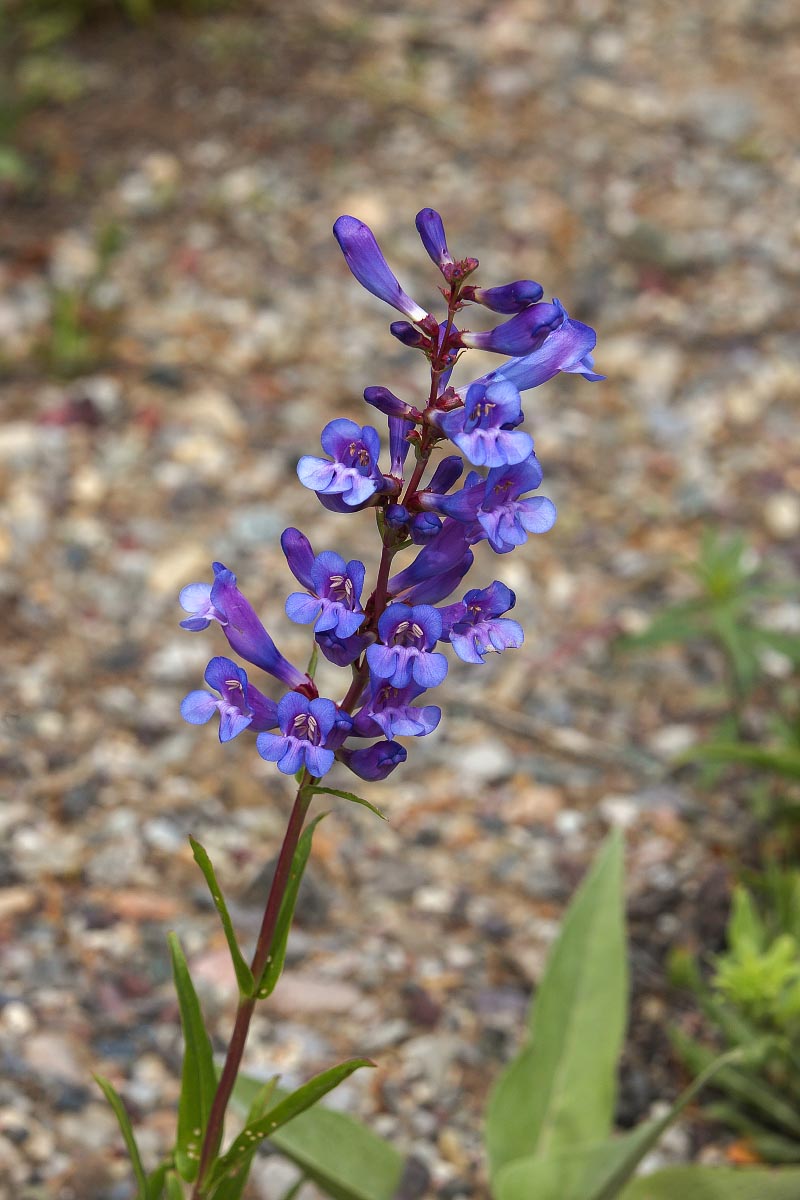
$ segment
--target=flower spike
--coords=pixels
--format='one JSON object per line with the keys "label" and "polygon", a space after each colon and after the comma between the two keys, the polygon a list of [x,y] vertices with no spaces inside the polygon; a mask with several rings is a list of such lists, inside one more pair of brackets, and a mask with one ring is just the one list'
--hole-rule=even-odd
{"label": "flower spike", "polygon": [[[305,675],[282,656],[226,566],[215,562],[213,583],[192,583],[181,591],[182,628],[196,632],[218,623],[232,650],[291,689],[277,702],[258,691],[234,659],[212,658],[205,672],[206,689],[188,693],[180,708],[188,723],[205,724],[217,711],[222,741],[253,732],[259,754],[287,774],[301,772],[303,781],[324,777],[336,762],[366,781],[385,780],[408,755],[396,738],[426,736],[440,724],[441,708],[418,702],[426,691],[441,684],[449,673],[445,645],[463,662],[481,665],[488,655],[523,645],[522,626],[506,615],[515,605],[515,594],[500,581],[464,592],[462,583],[474,563],[472,547],[481,542],[497,554],[508,554],[532,535],[550,530],[557,516],[553,501],[535,493],[543,479],[532,436],[523,427],[522,394],[565,372],[599,381],[592,359],[595,330],[570,318],[560,300],[544,301],[542,285],[527,278],[487,289],[466,282],[479,265],[476,257],[455,258],[449,248],[442,219],[436,209],[422,208],[415,223],[425,251],[443,277],[446,312],[431,315],[402,289],[368,226],[353,216],[339,216],[333,230],[351,273],[364,288],[399,312],[389,331],[404,346],[420,351],[430,366],[430,384],[413,404],[383,386],[367,386],[363,399],[388,421],[388,432],[341,417],[329,420],[321,434],[322,455],[302,455],[296,473],[328,512],[347,516],[371,508],[381,544],[379,566],[370,592],[364,562],[327,549],[316,555],[307,535],[291,526],[280,537],[288,567],[300,586],[284,602],[290,620],[313,627],[312,675]],[[451,377],[464,353],[476,348],[505,356],[503,365],[466,383],[451,385]],[[348,673],[341,702],[320,697],[313,678],[319,655]],[[472,332],[459,329],[461,311],[471,302],[504,316],[492,331]],[[388,445],[388,465],[380,466],[382,432]],[[391,574],[395,555],[409,555]],[[449,441],[454,452],[434,459]]]}

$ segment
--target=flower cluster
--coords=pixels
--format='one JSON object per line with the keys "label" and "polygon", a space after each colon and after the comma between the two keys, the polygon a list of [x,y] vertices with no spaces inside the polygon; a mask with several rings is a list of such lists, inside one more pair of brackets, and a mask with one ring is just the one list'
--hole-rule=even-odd
{"label": "flower cluster", "polygon": [[[339,703],[319,695],[313,678],[290,663],[278,650],[229,569],[215,562],[213,584],[191,584],[180,593],[184,628],[195,631],[217,622],[235,654],[289,688],[278,702],[260,692],[239,664],[226,657],[213,657],[204,674],[210,690],[191,691],[180,707],[185,720],[199,725],[219,711],[222,742],[248,729],[255,731],[258,752],[284,772],[323,777],[337,760],[366,780],[384,779],[408,754],[396,738],[422,736],[437,728],[442,710],[419,699],[446,679],[449,661],[439,647],[448,644],[464,662],[481,664],[487,655],[522,645],[523,629],[506,615],[515,605],[515,595],[502,581],[467,591],[458,602],[442,605],[461,584],[473,561],[472,545],[484,540],[500,555],[551,529],[557,515],[551,500],[534,494],[543,479],[531,436],[523,430],[522,394],[565,371],[596,381],[591,355],[596,339],[593,329],[570,318],[559,300],[544,301],[542,286],[528,279],[484,290],[467,282],[479,265],[475,258],[456,259],[449,251],[441,218],[433,209],[422,209],[415,222],[424,247],[443,277],[447,311],[442,322],[409,297],[391,271],[369,227],[352,216],[341,216],[333,230],[352,274],[365,289],[397,310],[405,318],[389,325],[393,337],[424,354],[430,363],[430,390],[424,405],[407,402],[380,385],[366,388],[363,399],[388,419],[389,470],[382,469],[379,430],[341,418],[330,421],[321,433],[322,456],[302,456],[297,475],[329,511],[344,514],[373,509],[382,546],[374,589],[364,598],[366,566],[328,549],[316,554],[307,537],[296,528],[285,529],[280,542],[290,570],[302,589],[288,596],[285,610],[291,620],[312,625],[318,650],[334,664],[350,669],[350,685]],[[456,361],[471,347],[506,356],[499,368],[456,388],[449,383]],[[455,323],[469,303],[507,317],[489,332],[469,332]],[[413,560],[393,575],[394,555],[417,547]],[[451,443],[459,452],[430,462],[441,443]],[[466,459],[471,469],[462,481]]]}

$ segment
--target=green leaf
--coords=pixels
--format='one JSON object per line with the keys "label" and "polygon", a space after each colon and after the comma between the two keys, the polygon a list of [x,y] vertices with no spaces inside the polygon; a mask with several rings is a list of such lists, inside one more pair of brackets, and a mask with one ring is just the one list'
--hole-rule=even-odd
{"label": "green leaf", "polygon": [[184,1200],[184,1190],[178,1174],[174,1171],[170,1171],[166,1178],[166,1200]]}
{"label": "green leaf", "polygon": [[[236,1175],[245,1161],[250,1161],[260,1142],[273,1136],[274,1132],[313,1105],[347,1078],[356,1070],[363,1066],[375,1067],[370,1059],[356,1058],[345,1062],[318,1074],[306,1083],[279,1101],[277,1105],[255,1121],[248,1123],[224,1155],[218,1161],[211,1174],[211,1185],[216,1185],[227,1177]],[[213,1200],[221,1200],[215,1191]]]}
{"label": "green leaf", "polygon": [[[766,1116],[769,1122],[800,1137],[800,1115],[794,1106],[786,1101],[780,1093],[760,1078],[757,1072],[744,1066],[740,1067],[725,1065],[715,1081],[715,1087],[752,1109]],[[678,1052],[691,1071],[699,1073],[706,1070],[715,1059],[714,1053],[678,1030],[672,1030],[670,1036]],[[751,1046],[744,1046],[741,1052],[745,1056],[753,1051]]]}
{"label": "green leaf", "polygon": [[727,604],[718,607],[712,619],[712,626],[714,633],[724,649],[739,686],[745,693],[752,687],[759,668],[757,649],[757,640],[754,629],[743,626],[734,606]]}
{"label": "green leaf", "polygon": [[265,1114],[271,1101],[277,1090],[279,1076],[275,1075],[258,1088],[254,1094],[247,1113],[245,1125],[251,1123]]}
{"label": "green leaf", "polygon": [[[147,1178],[147,1194],[148,1200],[162,1200],[167,1179],[168,1174],[173,1166],[172,1158],[163,1162],[150,1173]],[[167,1199],[169,1200],[169,1193]]]}
{"label": "green leaf", "polygon": [[800,636],[780,631],[764,629],[759,627],[757,631],[758,639],[765,645],[788,658],[796,665],[800,665]]}
{"label": "green leaf", "polygon": [[689,1166],[669,1168],[636,1180],[625,1189],[619,1200],[796,1200],[800,1194],[800,1170],[784,1169],[772,1171],[759,1168],[713,1168]]}
{"label": "green leaf", "polygon": [[322,813],[307,825],[300,837],[293,858],[289,878],[280,909],[267,965],[257,985],[256,995],[262,999],[268,997],[274,989],[280,977],[285,960],[287,943],[302,878],[311,850],[313,835],[317,825],[328,814]]}
{"label": "green leaf", "polygon": [[306,1181],[302,1176],[295,1184],[291,1185],[281,1200],[296,1200],[296,1198],[299,1194],[301,1189]]}
{"label": "green leaf", "polygon": [[733,893],[732,910],[727,929],[728,942],[733,953],[744,953],[749,952],[755,954],[766,949],[766,931],[753,898],[743,886],[736,886]]}
{"label": "green leaf", "polygon": [[30,181],[31,172],[24,158],[12,147],[5,145],[0,145],[0,182],[6,182],[20,187]]}
{"label": "green leaf", "polygon": [[[252,1165],[252,1161],[259,1147],[259,1141],[253,1143],[250,1155],[244,1155],[234,1171],[220,1181],[213,1192],[211,1200],[241,1200]],[[276,1075],[258,1088],[253,1097],[247,1116],[246,1125],[253,1123],[265,1113],[275,1093],[279,1076]]]}
{"label": "green leaf", "polygon": [[251,997],[255,989],[255,983],[252,972],[241,951],[225,901],[215,875],[214,869],[207,853],[202,845],[190,836],[190,842],[194,857],[206,880],[213,901],[221,921],[232,959],[240,994],[244,997]]}
{"label": "green leaf", "polygon": [[487,1120],[487,1143],[493,1178],[507,1162],[536,1155],[540,1157],[607,1138],[612,1124],[617,1063],[625,1027],[627,980],[623,910],[622,841],[618,834],[611,835],[570,905],[534,1000],[530,1021],[530,1041],[502,1075],[490,1099]]}
{"label": "green leaf", "polygon": [[[271,1144],[304,1171],[307,1178],[318,1185],[332,1200],[394,1200],[403,1172],[404,1160],[397,1150],[355,1119],[343,1113],[316,1104],[270,1136]],[[240,1076],[234,1088],[234,1102],[244,1109],[262,1085],[246,1076]]]}
{"label": "green leaf", "polygon": [[375,806],[366,800],[351,792],[322,786],[310,788],[311,794],[323,794],[345,799],[349,801],[364,807],[383,820],[387,820],[386,816]]}
{"label": "green leaf", "polygon": [[148,1181],[144,1169],[129,1116],[119,1095],[109,1080],[98,1074],[94,1074],[94,1078],[106,1097],[115,1114],[131,1160],[132,1167],[138,1190],[137,1200],[149,1200],[150,1196]]}
{"label": "green leaf", "polygon": [[622,1187],[631,1177],[639,1164],[673,1122],[715,1074],[739,1053],[734,1052],[720,1057],[689,1087],[684,1091],[669,1111],[660,1119],[642,1124],[628,1134],[596,1144],[565,1149],[550,1158],[536,1156],[510,1162],[499,1172],[494,1185],[495,1200],[529,1200],[534,1196],[539,1200],[616,1200]]}
{"label": "green leaf", "polygon": [[782,1136],[769,1130],[765,1126],[744,1113],[739,1106],[731,1102],[719,1101],[704,1106],[704,1114],[713,1121],[726,1125],[737,1133],[746,1137],[763,1162],[775,1164],[796,1163],[800,1162],[800,1140]]}
{"label": "green leaf", "polygon": [[650,648],[674,642],[682,642],[708,634],[708,603],[703,600],[692,600],[671,607],[655,616],[646,628],[639,633],[625,635],[619,639],[618,644],[624,650]]}
{"label": "green leaf", "polygon": [[210,1040],[205,1029],[200,1006],[177,935],[171,932],[168,937],[185,1045],[175,1153],[175,1165],[182,1178],[190,1182],[197,1177],[200,1148],[217,1085]]}
{"label": "green leaf", "polygon": [[695,747],[680,756],[678,762],[699,760],[712,762],[737,763],[758,767],[792,778],[800,778],[800,749],[790,747],[770,749],[745,743],[732,742],[707,744]]}

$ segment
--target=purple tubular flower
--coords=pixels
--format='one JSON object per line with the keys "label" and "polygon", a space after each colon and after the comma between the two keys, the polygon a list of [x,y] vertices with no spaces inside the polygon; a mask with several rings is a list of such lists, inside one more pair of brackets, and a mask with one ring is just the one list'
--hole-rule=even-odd
{"label": "purple tubular flower", "polygon": [[366,224],[351,216],[343,215],[334,224],[333,231],[343,253],[348,266],[359,283],[369,292],[398,310],[416,324],[422,324],[429,314],[405,293],[387,263],[372,232]]}
{"label": "purple tubular flower", "polygon": [[401,572],[389,580],[389,594],[410,604],[435,604],[448,597],[458,585],[471,567],[474,557],[469,548],[469,532],[459,520],[446,520],[440,533],[422,549],[415,560]]}
{"label": "purple tubular flower", "polygon": [[409,530],[412,542],[416,545],[425,545],[431,542],[440,532],[442,528],[442,520],[434,514],[429,512],[421,512],[414,515],[410,521]]}
{"label": "purple tubular flower", "polygon": [[537,459],[532,455],[526,462],[489,471],[483,487],[484,493],[476,512],[477,519],[493,550],[504,554],[526,541],[528,534],[546,533],[556,521],[556,507],[547,497],[531,497],[520,499],[521,495],[538,487],[543,475]]}
{"label": "purple tubular flower", "polygon": [[324,551],[314,559],[310,572],[310,594],[297,592],[291,594],[286,601],[285,610],[290,619],[298,623],[314,622],[316,632],[321,633],[331,630],[340,638],[345,639],[354,634],[364,620],[364,613],[360,601],[365,575],[365,565],[356,559],[347,562],[334,551]]}
{"label": "purple tubular flower", "polygon": [[257,739],[257,748],[260,755],[268,761],[275,762],[284,774],[293,774],[305,767],[313,777],[321,777],[327,773],[334,761],[334,751],[325,745],[326,739],[337,723],[337,709],[333,701],[323,698],[310,699],[296,692],[290,692],[282,697],[277,706],[277,716],[281,734],[261,733]]}
{"label": "purple tubular flower", "polygon": [[425,492],[437,494],[443,494],[449,491],[462,475],[464,467],[462,458],[457,455],[451,455],[442,459],[438,465],[430,481],[425,488]]}
{"label": "purple tubular flower", "polygon": [[586,378],[593,381],[605,378],[594,373],[591,352],[596,342],[596,333],[591,327],[570,319],[558,300],[554,300],[553,304],[558,306],[563,314],[563,321],[544,341],[538,349],[522,357],[513,358],[495,370],[473,382],[487,386],[500,381],[511,383],[521,392],[543,384],[560,372],[584,374]]}
{"label": "purple tubular flower", "polygon": [[443,626],[456,654],[465,662],[481,664],[485,661],[485,655],[490,652],[500,652],[508,648],[517,648],[524,642],[523,628],[515,621],[501,615],[514,607],[516,600],[514,593],[503,583],[496,581],[484,590],[475,589],[466,593],[462,602],[442,610]]}
{"label": "purple tubular flower", "polygon": [[425,736],[436,728],[441,718],[441,709],[436,705],[417,706],[410,703],[426,689],[412,683],[402,688],[397,688],[384,681],[373,679],[367,698],[361,709],[355,714],[352,733],[356,736],[373,737],[383,733],[390,740],[397,736]]}
{"label": "purple tubular flower", "polygon": [[458,447],[474,466],[497,467],[521,462],[532,453],[533,443],[529,435],[507,427],[518,424],[521,413],[521,399],[516,386],[503,380],[486,384],[481,381],[471,384],[466,393],[463,407],[444,413],[436,413],[436,424]]}
{"label": "purple tubular flower", "polygon": [[411,348],[430,349],[431,345],[430,339],[408,322],[401,321],[390,322],[389,330],[392,335],[404,345]]}
{"label": "purple tubular flower", "polygon": [[473,301],[495,312],[506,314],[517,313],[542,299],[543,289],[539,283],[531,280],[522,280],[489,289],[484,289],[470,285],[462,289],[462,299]]}
{"label": "purple tubular flower", "polygon": [[219,739],[224,743],[235,737],[247,727],[263,731],[274,727],[278,722],[276,704],[250,684],[244,671],[230,659],[223,657],[214,657],[208,664],[204,674],[205,681],[220,695],[216,697],[204,690],[192,691],[181,702],[181,714],[187,722],[198,725],[206,723],[217,710],[220,716]]}
{"label": "purple tubular flower", "polygon": [[351,733],[353,725],[353,717],[346,711],[336,706],[336,713],[333,727],[325,738],[325,748],[337,752]]}
{"label": "purple tubular flower", "polygon": [[399,764],[406,761],[407,755],[406,749],[398,743],[391,741],[379,741],[369,747],[356,750],[342,749],[337,753],[337,758],[360,778],[372,782],[384,780]]}
{"label": "purple tubular flower", "polygon": [[288,527],[281,535],[281,546],[290,569],[295,577],[303,586],[309,590],[313,588],[312,571],[315,560],[315,556],[309,539],[299,530],[293,527]]}
{"label": "purple tubular flower", "polygon": [[379,386],[370,386],[365,389],[363,394],[366,402],[375,407],[387,417],[411,417],[414,411],[412,406],[403,401],[386,388]]}
{"label": "purple tubular flower", "polygon": [[315,639],[325,658],[336,665],[341,667],[351,665],[363,652],[369,643],[368,639],[359,635],[353,635],[344,639],[330,631],[317,633]]}
{"label": "purple tubular flower", "polygon": [[392,503],[387,506],[384,511],[384,519],[389,527],[398,531],[403,530],[411,518],[411,515],[406,507],[400,504]]}
{"label": "purple tubular flower", "polygon": [[410,444],[407,439],[407,435],[414,429],[414,423],[402,417],[390,416],[388,422],[389,428],[390,474],[398,479],[403,479],[403,467],[410,448]]}
{"label": "purple tubular flower", "polygon": [[347,509],[363,504],[382,486],[383,479],[377,465],[380,448],[380,439],[377,430],[370,426],[360,427],[348,419],[340,418],[327,423],[322,432],[321,441],[323,450],[331,456],[332,461],[311,456],[302,456],[297,467],[297,474],[302,484],[319,494],[340,496]]}
{"label": "purple tubular flower", "polygon": [[394,687],[403,688],[412,681],[424,689],[437,686],[445,679],[448,667],[445,655],[432,651],[442,632],[442,620],[437,610],[428,604],[411,606],[401,603],[393,603],[385,610],[378,621],[378,631],[382,644],[374,644],[367,647],[366,656],[371,673],[375,678],[389,681]]}
{"label": "purple tubular flower", "polygon": [[511,355],[526,355],[539,348],[548,336],[563,323],[563,308],[555,303],[542,303],[532,305],[490,331],[477,333],[465,332],[460,335],[462,346]]}
{"label": "purple tubular flower", "polygon": [[418,213],[415,220],[416,227],[425,249],[432,261],[444,272],[444,267],[454,265],[454,260],[448,249],[442,219],[439,213],[431,208],[425,208]]}
{"label": "purple tubular flower", "polygon": [[309,679],[281,655],[250,604],[238,589],[236,576],[221,563],[215,562],[213,566],[215,577],[214,584],[192,584],[182,590],[180,597],[183,608],[195,615],[181,623],[183,627],[192,630],[203,630],[212,619],[218,621],[232,649],[243,658],[277,678],[293,689],[307,683]]}
{"label": "purple tubular flower", "polygon": [[[375,493],[366,500],[358,504],[348,504],[340,494],[328,494],[317,492],[317,497],[322,507],[329,511],[340,514],[348,515],[376,505],[378,492]],[[381,490],[388,490],[384,486]]]}

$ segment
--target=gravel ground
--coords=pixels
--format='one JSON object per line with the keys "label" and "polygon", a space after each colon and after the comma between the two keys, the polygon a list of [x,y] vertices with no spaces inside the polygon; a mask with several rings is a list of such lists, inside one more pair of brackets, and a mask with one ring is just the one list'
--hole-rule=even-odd
{"label": "gravel ground", "polygon": [[[589,0],[553,8],[532,0],[441,8],[413,0],[402,7],[268,3],[136,30],[110,20],[91,25],[65,47],[84,89],[70,104],[37,108],[19,134],[36,179],[25,194],[8,189],[0,222],[1,582],[5,626],[1,743],[6,799],[0,813],[0,1039],[0,1194],[22,1200],[125,1200],[131,1191],[114,1121],[90,1080],[91,1069],[112,1077],[135,1115],[145,1156],[154,1159],[171,1134],[180,1053],[164,933],[177,928],[195,968],[218,1050],[224,1048],[234,1000],[222,941],[186,842],[190,831],[209,849],[242,930],[256,932],[265,876],[286,819],[291,789],[243,738],[222,749],[210,732],[183,725],[177,707],[222,639],[178,630],[177,590],[225,560],[290,657],[306,658],[306,638],[282,614],[290,578],[276,540],[288,523],[306,529],[316,545],[374,559],[370,522],[322,513],[293,475],[298,456],[317,452],[319,427],[335,414],[366,420],[361,389],[379,382],[411,398],[424,379],[413,356],[385,334],[387,312],[350,279],[329,229],[342,211],[369,221],[412,294],[433,304],[436,280],[417,242],[412,217],[425,204],[443,212],[455,253],[478,255],[484,284],[531,275],[598,331],[603,385],[561,376],[525,405],[559,523],[502,565],[528,636],[524,649],[478,671],[452,666],[442,726],[387,783],[369,789],[389,823],[341,803],[320,828],[285,980],[255,1025],[248,1067],[295,1081],[338,1058],[366,1051],[380,1068],[345,1085],[339,1098],[428,1170],[419,1196],[486,1197],[479,1128],[488,1087],[519,1041],[522,1016],[567,899],[609,825],[628,830],[635,1011],[618,1116],[628,1125],[680,1086],[663,1032],[681,1004],[664,986],[663,957],[671,942],[714,944],[724,920],[728,877],[750,834],[748,813],[731,789],[699,794],[670,762],[708,723],[708,664],[677,652],[622,657],[613,642],[686,589],[675,562],[692,555],[706,526],[744,529],[756,552],[789,579],[800,564],[800,460],[797,448],[800,157],[791,105],[800,77],[800,21],[792,0],[733,0],[692,10],[674,0],[625,5]],[[273,1200],[288,1181],[269,1158],[259,1159],[251,1196]],[[664,1152],[674,1160],[697,1154],[700,1134],[681,1124]]]}

